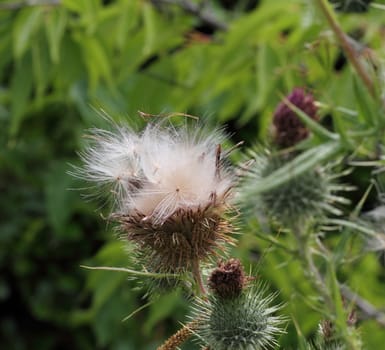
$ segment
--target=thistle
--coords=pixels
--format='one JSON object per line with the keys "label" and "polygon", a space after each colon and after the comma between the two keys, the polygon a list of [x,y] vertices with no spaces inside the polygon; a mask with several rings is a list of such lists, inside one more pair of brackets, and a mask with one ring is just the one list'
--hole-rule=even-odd
{"label": "thistle", "polygon": [[328,214],[339,215],[343,212],[337,208],[336,204],[346,204],[350,202],[336,193],[351,189],[350,187],[338,183],[336,179],[346,174],[346,172],[336,173],[334,164],[324,166],[320,166],[307,170],[300,174],[291,178],[286,182],[266,192],[258,193],[254,191],[255,184],[292,160],[293,155],[274,153],[268,149],[258,148],[250,152],[252,157],[255,161],[249,168],[243,184],[240,191],[241,193],[240,199],[246,203],[248,210],[259,215],[265,215],[271,220],[278,223],[287,228],[294,228],[312,222],[316,219],[319,221]]}
{"label": "thistle", "polygon": [[[285,148],[293,146],[308,137],[309,131],[296,114],[283,100],[277,107],[273,116],[273,123],[275,132],[274,137],[274,143],[280,148]],[[287,96],[287,100],[300,109],[310,117],[315,120],[318,120],[317,109],[313,96],[309,93],[307,93],[301,88],[296,88]]]}
{"label": "thistle", "polygon": [[200,262],[206,260],[224,250],[227,243],[232,241],[229,235],[230,227],[225,215],[229,208],[229,200],[234,179],[220,146],[227,138],[218,130],[208,132],[202,128],[190,126],[186,124],[180,127],[167,126],[164,122],[149,123],[141,133],[137,134],[126,126],[121,126],[110,132],[96,130],[92,132],[93,143],[81,155],[85,166],[76,170],[77,174],[103,188],[108,186],[114,203],[113,212],[109,218],[119,223],[121,237],[136,244],[140,259],[144,261],[145,268],[152,272],[167,272],[176,273],[188,271],[198,272]]}
{"label": "thistle", "polygon": [[[237,350],[248,349],[252,350],[267,349],[277,345],[276,336],[283,332],[280,326],[284,320],[279,316],[273,316],[280,307],[271,305],[275,295],[265,296],[266,289],[250,278],[245,278],[243,269],[238,260],[232,259],[227,264],[221,263],[212,273],[209,280],[209,284],[211,292],[207,299],[198,299],[195,305],[193,319],[199,319],[199,324],[195,330],[196,336],[207,346],[211,349],[222,350]],[[228,281],[227,287],[224,281]]]}

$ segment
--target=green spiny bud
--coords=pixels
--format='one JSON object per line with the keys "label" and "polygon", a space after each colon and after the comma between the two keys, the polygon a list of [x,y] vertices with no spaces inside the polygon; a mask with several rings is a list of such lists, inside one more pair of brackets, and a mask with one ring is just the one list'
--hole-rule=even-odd
{"label": "green spiny bud", "polygon": [[221,350],[259,350],[271,348],[277,345],[277,341],[276,336],[283,332],[280,327],[283,321],[282,317],[274,315],[280,306],[272,306],[271,304],[275,296],[271,295],[265,296],[265,289],[258,284],[254,283],[243,290],[241,294],[232,298],[223,298],[217,294],[212,294],[206,299],[199,299],[195,304],[193,319],[199,319],[200,322],[196,330],[196,334],[210,349]]}
{"label": "green spiny bud", "polygon": [[323,217],[325,213],[332,213],[336,215],[341,214],[340,210],[333,206],[337,203],[346,204],[349,202],[344,198],[334,194],[337,192],[350,189],[352,188],[335,183],[335,179],[343,175],[341,174],[335,174],[333,166],[319,166],[305,171],[298,175],[294,175],[287,181],[266,192],[259,193],[255,193],[254,189],[256,184],[261,180],[269,176],[293,159],[293,155],[272,154],[269,150],[258,150],[251,155],[256,159],[254,163],[249,169],[248,175],[241,190],[241,197],[252,212],[259,215],[263,215],[287,228],[297,227],[309,222],[315,218],[319,219]]}

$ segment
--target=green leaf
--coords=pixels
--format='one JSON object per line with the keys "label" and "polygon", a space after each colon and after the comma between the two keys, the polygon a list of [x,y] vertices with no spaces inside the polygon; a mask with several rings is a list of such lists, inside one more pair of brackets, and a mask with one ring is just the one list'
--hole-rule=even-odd
{"label": "green leaf", "polygon": [[73,203],[75,203],[74,198],[77,194],[69,189],[73,187],[74,180],[71,176],[67,174],[68,166],[66,162],[55,163],[52,169],[47,175],[45,179],[45,203],[48,216],[48,220],[54,230],[58,235],[70,237],[78,234],[74,231],[69,229],[68,221],[74,209]]}
{"label": "green leaf", "polygon": [[61,3],[63,7],[75,12],[80,13],[84,12],[85,10],[85,6],[84,1],[80,0],[62,0]]}
{"label": "green leaf", "polygon": [[375,237],[377,236],[377,232],[373,229],[366,225],[363,225],[357,222],[349,221],[350,220],[336,219],[328,219],[328,223],[333,224],[340,225],[347,228],[350,228],[369,237]]}
{"label": "green leaf", "polygon": [[43,33],[39,33],[36,44],[32,47],[31,51],[32,55],[32,62],[33,74],[35,85],[35,99],[39,104],[43,103],[45,95],[46,89],[49,83],[51,74],[51,67],[47,44],[45,40],[43,40]]}
{"label": "green leaf", "polygon": [[121,50],[125,44],[129,39],[128,33],[137,23],[139,19],[139,2],[135,0],[127,1],[122,1],[122,0],[118,3],[120,15],[116,27],[116,45],[119,50]]}
{"label": "green leaf", "polygon": [[8,71],[4,68],[11,62],[13,57],[11,47],[12,49],[12,33],[8,30],[4,30],[0,31],[0,81],[2,81],[3,77],[7,75]]}
{"label": "green leaf", "polygon": [[83,19],[86,26],[88,36],[89,35],[94,35],[98,27],[99,21],[100,23],[99,13],[101,5],[101,2],[98,0],[80,0],[83,2],[85,10],[84,9],[84,14]]}
{"label": "green leaf", "polygon": [[60,61],[60,51],[61,43],[65,30],[67,22],[67,12],[63,8],[59,8],[51,11],[47,14],[45,22],[45,30],[47,38],[49,45],[49,49],[51,60],[56,64]]}
{"label": "green leaf", "polygon": [[345,122],[344,121],[342,117],[342,113],[336,110],[332,115],[334,129],[338,134],[342,143],[347,147],[355,149],[354,148],[354,144],[349,137],[348,132],[349,128],[347,127],[347,123]]}
{"label": "green leaf", "polygon": [[347,250],[351,241],[352,235],[350,231],[349,230],[345,230],[339,238],[338,245],[334,248],[333,253],[332,259],[335,265],[338,266],[343,260],[345,256]]}
{"label": "green leaf", "polygon": [[62,49],[60,53],[60,59],[59,63],[56,68],[56,76],[55,83],[57,89],[67,91],[68,88],[73,86],[77,82],[85,80],[87,75],[86,70],[85,63],[83,62],[81,48],[73,39],[70,35],[65,35],[62,40]]}
{"label": "green leaf", "polygon": [[297,331],[298,341],[298,346],[299,346],[298,350],[307,350],[309,349],[306,341],[306,337],[303,334],[295,318],[293,318],[293,322],[296,330]]}
{"label": "green leaf", "polygon": [[89,75],[90,85],[91,89],[95,89],[97,86],[101,78],[104,78],[111,86],[112,84],[111,61],[108,57],[106,51],[104,47],[97,37],[84,35],[81,34],[76,37],[78,44],[82,47],[83,55],[83,59],[85,63]]}
{"label": "green leaf", "polygon": [[271,93],[276,81],[277,77],[274,77],[274,71],[277,66],[277,58],[274,50],[270,46],[269,44],[262,44],[259,48],[256,57],[256,73],[257,89],[258,93],[255,100],[256,108],[259,111],[264,105],[268,98]]}
{"label": "green leaf", "polygon": [[43,14],[43,8],[38,6],[34,7],[22,9],[19,14],[18,14],[13,26],[13,33],[14,41],[13,50],[15,58],[20,58],[26,51],[34,42],[33,36],[37,31],[42,22]]}
{"label": "green leaf", "polygon": [[31,58],[28,54],[21,59],[21,60],[16,63],[15,71],[12,77],[11,86],[11,114],[10,133],[13,137],[18,131],[21,123],[25,115],[27,109],[27,105],[32,91],[32,73]]}
{"label": "green leaf", "polygon": [[367,126],[374,126],[378,125],[377,115],[379,113],[372,109],[374,105],[372,97],[368,91],[365,86],[363,86],[362,82],[353,76],[352,79],[353,83],[354,95],[357,108],[360,116],[362,116]]}
{"label": "green leaf", "polygon": [[62,0],[62,6],[69,10],[76,12],[79,16],[80,22],[86,29],[86,34],[90,35],[95,33],[99,23],[99,13],[101,5],[101,2],[97,0]]}
{"label": "green leaf", "polygon": [[144,332],[149,335],[152,333],[153,328],[157,322],[170,316],[178,310],[182,306],[180,296],[179,290],[170,294],[163,295],[154,303],[149,306],[151,311],[144,325]]}
{"label": "green leaf", "polygon": [[100,309],[123,283],[127,280],[127,276],[123,274],[115,274],[107,271],[103,271],[98,277],[97,284],[93,287],[95,291],[94,296],[93,303],[92,307],[95,313]]}
{"label": "green leaf", "polygon": [[[101,270],[87,271],[88,277],[87,286],[94,291],[94,297],[92,307],[95,313],[107,302],[110,296],[114,294],[117,289],[127,280],[127,274],[121,273],[114,273],[110,271]],[[112,242],[107,244],[101,249],[93,260],[95,260],[95,264],[116,265],[122,265],[127,263],[129,259],[125,251],[122,242]]]}
{"label": "green leaf", "polygon": [[144,4],[143,2],[143,17],[145,32],[145,42],[143,48],[143,55],[148,55],[151,53],[154,46],[156,37],[155,26],[154,7],[149,4],[145,2]]}
{"label": "green leaf", "polygon": [[343,301],[340,290],[340,286],[337,278],[334,266],[331,261],[328,261],[327,268],[327,277],[326,275],[327,286],[330,292],[330,295],[332,299],[334,307],[334,315],[335,319],[333,320],[335,323],[339,332],[343,333],[346,339],[347,334],[346,329],[347,329],[346,314],[343,303]]}

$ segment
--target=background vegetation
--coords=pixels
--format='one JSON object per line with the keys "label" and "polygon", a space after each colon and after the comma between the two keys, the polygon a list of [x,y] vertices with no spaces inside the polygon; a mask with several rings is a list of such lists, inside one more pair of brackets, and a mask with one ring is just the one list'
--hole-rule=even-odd
{"label": "background vegetation", "polygon": [[[85,186],[68,175],[70,165],[79,163],[76,151],[82,149],[84,130],[94,126],[109,128],[101,109],[114,120],[140,126],[143,122],[136,111],[157,114],[177,111],[206,117],[209,123],[227,125],[234,143],[244,139],[246,148],[269,139],[272,115],[280,99],[296,86],[307,87],[321,104],[322,125],[339,135],[343,145],[340,155],[346,164],[365,160],[365,167],[357,167],[345,182],[353,183],[358,189],[350,195],[354,206],[369,188],[373,169],[382,164],[385,119],[382,105],[385,15],[385,2],[379,0],[360,13],[337,13],[338,20],[350,39],[374,86],[372,93],[352,68],[315,1],[288,0],[188,1],[156,0],[75,0],[19,1],[0,1],[0,209],[0,345],[5,349],[153,349],[176,330],[189,308],[178,295],[168,295],[125,322],[120,321],[143,304],[141,292],[133,289],[125,274],[102,271],[84,271],[79,265],[128,266],[130,258],[114,235],[113,229],[99,217],[97,204],[85,202],[77,191],[68,190]],[[313,336],[321,317],[302,296],[315,293],[302,273],[299,263],[254,234],[259,230],[255,222],[242,228],[239,246],[232,254],[257,267],[262,279],[266,279],[286,304],[283,312],[293,318],[281,340],[281,348],[298,349],[298,331],[306,337]],[[377,308],[384,308],[385,273],[383,255],[367,253],[336,270],[340,281],[349,283],[352,289]],[[381,349],[385,340],[384,320],[377,314],[359,323],[366,349]],[[357,229],[345,229],[328,235],[328,244],[346,254],[362,252],[364,245],[358,238]],[[362,211],[368,211],[381,204],[373,187],[363,204]],[[317,138],[306,147],[315,147],[327,141]]]}

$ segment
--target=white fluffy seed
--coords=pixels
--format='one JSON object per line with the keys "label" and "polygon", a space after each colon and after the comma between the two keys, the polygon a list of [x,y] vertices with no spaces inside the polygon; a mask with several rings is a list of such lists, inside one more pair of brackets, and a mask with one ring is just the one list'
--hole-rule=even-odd
{"label": "white fluffy seed", "polygon": [[116,200],[118,212],[125,215],[133,215],[140,214],[158,224],[163,222],[177,211],[205,208],[215,201],[223,202],[233,182],[232,176],[221,160],[220,145],[226,139],[218,129],[210,133],[199,127],[193,128],[184,125],[178,129],[163,123],[149,123],[142,133],[138,135],[127,127],[119,127],[114,131],[110,132],[98,130],[92,132],[94,143],[81,154],[84,164],[83,168],[77,171],[79,177],[86,179],[100,185],[110,184],[114,189],[112,193]]}

